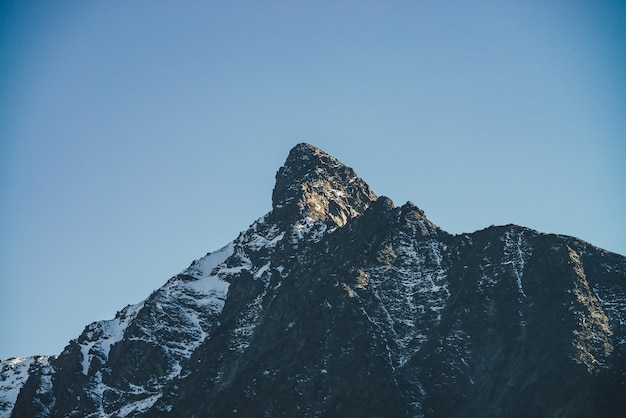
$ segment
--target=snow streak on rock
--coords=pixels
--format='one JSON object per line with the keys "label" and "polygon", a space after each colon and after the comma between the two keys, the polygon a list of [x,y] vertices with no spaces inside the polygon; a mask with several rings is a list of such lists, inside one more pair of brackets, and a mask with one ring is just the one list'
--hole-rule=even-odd
{"label": "snow streak on rock", "polygon": [[115,319],[97,322],[90,324],[84,331],[78,341],[80,347],[82,359],[81,361],[82,373],[87,376],[93,358],[97,356],[101,362],[105,363],[108,359],[111,346],[120,341],[123,337],[124,332],[128,326],[129,322],[135,318],[139,310],[143,307],[143,303],[126,307]]}
{"label": "snow streak on rock", "polygon": [[421,219],[414,220],[409,230],[401,230],[397,236],[386,242],[378,254],[379,264],[363,270],[369,279],[369,288],[377,302],[368,308],[370,317],[390,339],[395,367],[402,367],[425,342],[429,333],[441,321],[441,311],[445,306],[449,293],[447,283],[447,268],[443,264],[443,258],[448,248],[434,237],[435,231],[425,229]]}

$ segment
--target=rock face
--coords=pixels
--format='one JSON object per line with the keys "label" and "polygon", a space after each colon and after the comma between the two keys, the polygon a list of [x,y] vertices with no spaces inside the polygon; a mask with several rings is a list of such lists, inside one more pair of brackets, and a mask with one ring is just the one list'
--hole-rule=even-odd
{"label": "rock face", "polygon": [[272,197],[273,209],[227,246],[198,260],[139,304],[122,309],[114,319],[90,324],[59,356],[2,360],[0,364],[0,417],[110,417],[199,416],[484,417],[517,416],[566,417],[622,417],[626,408],[626,257],[599,249],[576,238],[542,233],[514,225],[492,227],[470,234],[450,235],[430,222],[411,202],[396,208],[390,199],[376,196],[354,171],[312,145],[298,144],[278,172]]}

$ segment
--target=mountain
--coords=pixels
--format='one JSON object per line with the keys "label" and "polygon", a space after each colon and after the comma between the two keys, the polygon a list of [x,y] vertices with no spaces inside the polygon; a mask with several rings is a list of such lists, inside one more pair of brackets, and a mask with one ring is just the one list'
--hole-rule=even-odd
{"label": "mountain", "polygon": [[572,237],[542,233],[516,225],[494,226],[469,234],[451,235],[429,221],[424,212],[410,202],[397,208],[389,198],[379,196],[350,168],[309,143],[295,146],[277,173],[271,210],[225,247],[198,259],[139,304],[125,307],[111,320],[92,323],[57,356],[8,359],[0,361],[0,417],[177,417],[224,416],[259,417],[493,417],[510,416],[565,417],[619,417],[626,411],[626,258]]}

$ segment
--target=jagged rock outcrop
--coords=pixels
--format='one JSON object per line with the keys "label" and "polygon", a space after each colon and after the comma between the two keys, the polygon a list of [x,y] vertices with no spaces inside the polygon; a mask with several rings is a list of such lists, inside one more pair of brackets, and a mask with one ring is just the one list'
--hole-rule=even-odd
{"label": "jagged rock outcrop", "polygon": [[372,201],[376,200],[376,196],[365,182],[357,176],[354,170],[344,165],[335,158],[312,146],[303,143],[298,145],[291,150],[284,166],[280,168],[276,176],[276,183],[272,196],[273,209],[271,213],[272,217],[278,219],[283,219],[286,226],[297,227],[311,225],[320,222],[331,227],[343,226],[347,221],[363,213]]}
{"label": "jagged rock outcrop", "polygon": [[491,227],[470,234],[450,235],[435,225],[411,202],[397,208],[389,198],[376,196],[354,171],[312,145],[298,144],[277,173],[271,210],[227,246],[198,260],[139,304],[125,308],[112,320],[93,323],[57,357],[12,359],[1,362],[0,416],[227,416],[456,417],[542,416],[564,417],[621,416],[626,409],[626,258],[571,237],[542,233],[514,225]]}

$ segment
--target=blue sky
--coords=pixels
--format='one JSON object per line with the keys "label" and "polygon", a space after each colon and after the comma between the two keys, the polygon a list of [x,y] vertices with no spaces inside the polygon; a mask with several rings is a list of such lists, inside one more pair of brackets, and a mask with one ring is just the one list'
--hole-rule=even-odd
{"label": "blue sky", "polygon": [[118,1],[4,2],[0,9],[0,353],[0,358],[38,354],[56,354],[90,322],[110,318],[125,305],[139,302],[196,258],[224,246],[270,209],[274,176],[292,146],[304,140],[320,147],[356,170],[378,194],[391,197],[397,205],[412,200],[437,224],[451,233],[471,232],[495,224],[517,223],[537,230],[577,236],[600,247],[626,255],[626,164],[626,5],[620,1],[569,1],[512,2],[339,1],[125,2]]}

